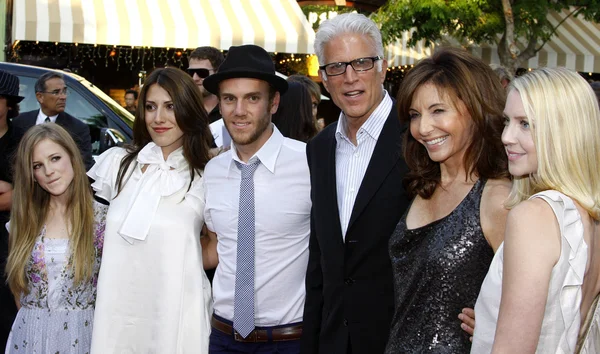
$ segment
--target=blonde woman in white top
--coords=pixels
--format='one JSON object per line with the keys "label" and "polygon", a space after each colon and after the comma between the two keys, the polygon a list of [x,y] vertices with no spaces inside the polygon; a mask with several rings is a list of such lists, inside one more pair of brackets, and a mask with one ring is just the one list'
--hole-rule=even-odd
{"label": "blonde woman in white top", "polygon": [[[596,98],[588,83],[576,73],[561,69],[540,69],[515,79],[510,86],[505,110],[506,124],[502,138],[509,160],[509,171],[514,177],[514,185],[506,206],[512,209],[508,216],[504,243],[497,251],[475,306],[476,324],[471,353],[573,353],[576,349],[578,334],[582,323],[600,291],[600,182],[598,166],[600,159],[600,114]],[[593,331],[587,342],[589,352],[595,352],[598,339]],[[591,323],[597,334],[598,323]]]}

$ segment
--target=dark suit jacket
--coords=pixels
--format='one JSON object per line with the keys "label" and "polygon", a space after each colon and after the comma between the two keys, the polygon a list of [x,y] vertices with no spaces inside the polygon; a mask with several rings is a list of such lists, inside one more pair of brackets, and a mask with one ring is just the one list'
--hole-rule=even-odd
{"label": "dark suit jacket", "polygon": [[[91,138],[89,128],[85,123],[63,111],[57,116],[56,123],[58,124],[68,131],[78,146],[80,150],[87,171],[94,165],[94,160],[92,156],[92,151]],[[13,125],[24,132],[35,125],[39,110],[34,110],[21,114],[12,121]]]}
{"label": "dark suit jacket", "polygon": [[336,124],[331,124],[307,144],[308,161],[311,174],[311,196],[312,200],[310,250],[306,281],[306,300],[303,321],[303,334],[301,342],[301,352],[305,354],[320,353],[346,353],[349,339],[354,354],[373,353],[383,353],[387,342],[394,309],[394,293],[392,271],[388,250],[388,241],[409,202],[402,186],[402,179],[408,170],[401,153],[402,129],[397,117],[395,102],[380,135],[357,195],[344,242],[342,236],[337,202],[336,181],[336,141],[335,136]]}

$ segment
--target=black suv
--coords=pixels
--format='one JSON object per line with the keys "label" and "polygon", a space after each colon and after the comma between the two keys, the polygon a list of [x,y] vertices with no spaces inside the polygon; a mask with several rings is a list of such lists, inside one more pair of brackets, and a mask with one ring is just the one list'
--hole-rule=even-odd
{"label": "black suv", "polygon": [[67,99],[66,112],[86,123],[90,129],[92,145],[92,152],[94,156],[98,155],[113,146],[118,146],[132,139],[132,129],[134,117],[116,102],[102,91],[84,78],[73,73],[33,66],[12,63],[0,62],[0,69],[11,73],[19,77],[20,83],[20,90],[19,95],[25,97],[20,104],[20,112],[24,112],[39,109],[39,105],[36,99],[34,86],[38,78],[43,74],[50,71],[55,71],[64,75],[65,82],[69,93]]}

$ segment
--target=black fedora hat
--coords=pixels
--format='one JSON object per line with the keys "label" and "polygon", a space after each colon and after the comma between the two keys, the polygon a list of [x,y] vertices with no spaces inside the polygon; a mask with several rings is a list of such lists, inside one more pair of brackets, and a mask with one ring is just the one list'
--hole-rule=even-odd
{"label": "black fedora hat", "polygon": [[14,99],[17,103],[23,101],[24,97],[19,96],[19,78],[16,76],[3,70],[0,70],[0,96]]}
{"label": "black fedora hat", "polygon": [[259,79],[267,82],[278,91],[282,94],[286,92],[288,87],[287,81],[275,74],[275,68],[272,60],[269,54],[261,47],[254,45],[245,45],[241,46],[231,46],[225,60],[218,69],[218,72],[204,79],[203,86],[210,92],[214,94],[218,94],[218,86],[221,81],[234,78],[250,78]]}

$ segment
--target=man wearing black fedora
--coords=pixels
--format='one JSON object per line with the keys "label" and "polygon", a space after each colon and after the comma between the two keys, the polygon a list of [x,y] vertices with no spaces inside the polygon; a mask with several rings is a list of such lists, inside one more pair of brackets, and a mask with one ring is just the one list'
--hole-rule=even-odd
{"label": "man wearing black fedora", "polygon": [[18,117],[13,120],[14,126],[24,131],[34,126],[40,124],[47,122],[53,122],[59,124],[68,131],[78,146],[87,170],[94,164],[89,127],[82,121],[72,116],[65,112],[68,91],[62,74],[58,72],[51,72],[41,75],[35,85],[36,97],[41,109],[22,113]]}
{"label": "man wearing black fedora", "polygon": [[271,56],[263,49],[253,44],[230,48],[228,55],[216,74],[207,77],[203,84],[206,89],[219,97],[219,107],[226,127],[232,139],[232,149],[214,158],[207,164],[204,172],[205,198],[205,221],[210,234],[203,242],[205,269],[218,263],[213,283],[214,311],[211,321],[210,353],[299,353],[299,340],[302,333],[302,316],[305,294],[304,279],[308,258],[308,241],[310,226],[310,183],[304,143],[284,137],[271,122],[271,116],[277,110],[281,95],[287,90],[287,81],[276,76]]}
{"label": "man wearing black fedora", "polygon": [[6,283],[4,271],[8,254],[8,233],[4,225],[9,221],[12,198],[12,157],[22,136],[22,132],[12,126],[10,119],[16,117],[19,113],[18,103],[22,101],[23,97],[19,96],[19,81],[18,77],[0,69],[0,349],[5,347],[17,311],[13,296]]}

